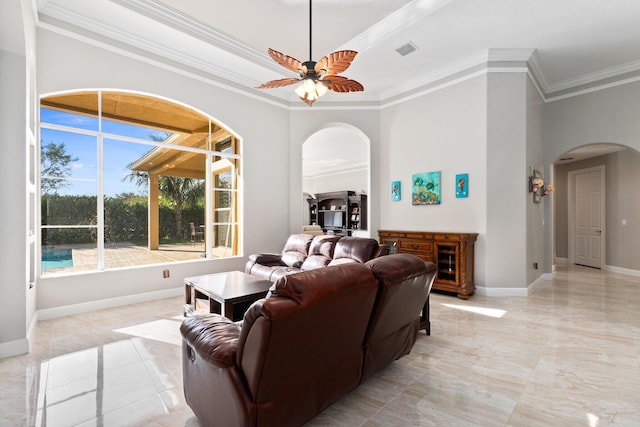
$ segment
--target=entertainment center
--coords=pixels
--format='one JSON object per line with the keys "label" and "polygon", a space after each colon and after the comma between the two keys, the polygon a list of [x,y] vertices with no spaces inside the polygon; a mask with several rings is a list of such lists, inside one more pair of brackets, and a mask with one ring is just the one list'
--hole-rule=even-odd
{"label": "entertainment center", "polygon": [[335,192],[319,193],[307,199],[309,206],[309,223],[312,225],[319,225],[325,233],[351,235],[353,230],[367,230],[367,196],[363,194],[356,194],[355,191],[337,191]]}

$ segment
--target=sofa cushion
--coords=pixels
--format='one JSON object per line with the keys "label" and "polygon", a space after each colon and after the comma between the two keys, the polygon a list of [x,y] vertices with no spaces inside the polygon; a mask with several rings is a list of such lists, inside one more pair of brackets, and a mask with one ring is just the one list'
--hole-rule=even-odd
{"label": "sofa cushion", "polygon": [[289,267],[300,268],[307,256],[311,242],[314,236],[310,234],[299,233],[301,234],[294,234],[289,237],[283,249],[281,258],[283,263]]}
{"label": "sofa cushion", "polygon": [[340,238],[339,236],[331,235],[317,235],[312,241],[309,250],[309,256],[306,258],[301,267],[302,270],[309,270],[327,266],[333,257],[336,243]]}
{"label": "sofa cushion", "polygon": [[341,238],[337,243],[335,249],[333,259],[328,265],[332,266],[352,262],[364,263],[375,257],[377,252],[379,249],[379,243],[374,238],[365,238],[349,236]]}

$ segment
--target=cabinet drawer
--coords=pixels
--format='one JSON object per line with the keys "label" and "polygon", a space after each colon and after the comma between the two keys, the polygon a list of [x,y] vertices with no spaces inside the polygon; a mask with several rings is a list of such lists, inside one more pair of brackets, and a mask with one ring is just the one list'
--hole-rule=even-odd
{"label": "cabinet drawer", "polygon": [[433,252],[433,244],[430,242],[408,241],[400,240],[399,245],[401,252]]}
{"label": "cabinet drawer", "polygon": [[454,242],[458,242],[466,240],[463,236],[464,235],[456,234],[445,233],[441,233],[433,236],[436,241]]}

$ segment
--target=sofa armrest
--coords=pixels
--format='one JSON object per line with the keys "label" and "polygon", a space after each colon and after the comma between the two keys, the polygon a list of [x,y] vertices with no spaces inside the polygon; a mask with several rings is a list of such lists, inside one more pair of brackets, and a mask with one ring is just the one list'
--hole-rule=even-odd
{"label": "sofa armrest", "polygon": [[239,339],[240,335],[240,327],[227,318],[216,314],[210,314],[208,315],[198,315],[187,317],[181,324],[180,329],[183,339],[187,344],[196,354],[190,352],[189,356],[193,359],[197,355],[209,364],[219,368],[227,368],[235,365]]}
{"label": "sofa armrest", "polygon": [[253,254],[249,256],[249,263],[254,264],[259,264],[267,266],[287,266],[283,263],[281,254],[265,253],[260,254]]}

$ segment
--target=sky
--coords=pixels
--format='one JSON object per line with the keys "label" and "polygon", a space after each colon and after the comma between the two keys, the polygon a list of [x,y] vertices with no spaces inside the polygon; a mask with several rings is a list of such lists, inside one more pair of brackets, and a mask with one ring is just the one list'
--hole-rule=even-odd
{"label": "sky", "polygon": [[[66,148],[66,153],[78,159],[71,164],[71,176],[67,186],[58,190],[59,195],[97,195],[97,137],[93,136],[43,128],[41,128],[41,144],[44,146],[52,142],[57,144],[64,143]],[[138,187],[132,182],[122,180],[129,173],[128,164],[137,159],[154,147],[150,145],[105,138],[103,163],[104,173],[104,192],[106,196],[115,196],[122,193],[133,193],[147,195],[147,187]],[[41,122],[77,128],[94,131],[98,131],[98,120],[96,118],[41,108]],[[153,129],[103,120],[103,132],[153,141],[152,135],[163,140],[167,133]]]}

